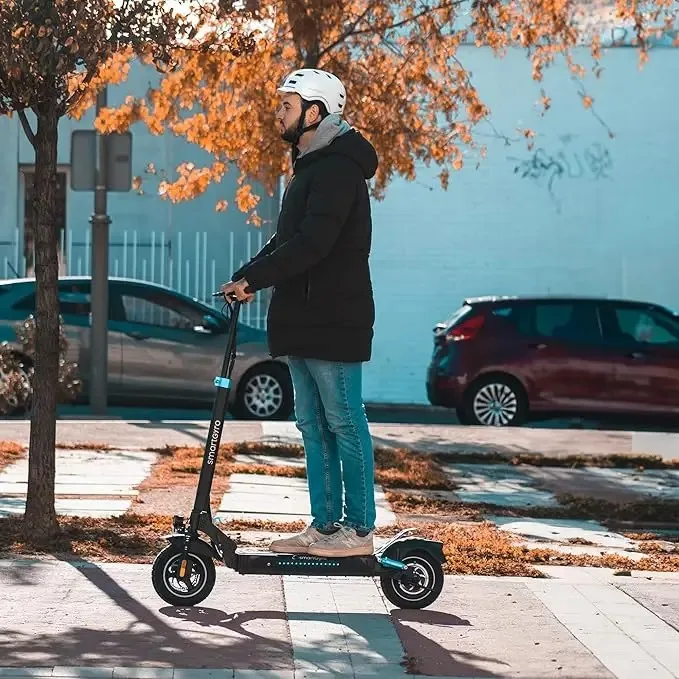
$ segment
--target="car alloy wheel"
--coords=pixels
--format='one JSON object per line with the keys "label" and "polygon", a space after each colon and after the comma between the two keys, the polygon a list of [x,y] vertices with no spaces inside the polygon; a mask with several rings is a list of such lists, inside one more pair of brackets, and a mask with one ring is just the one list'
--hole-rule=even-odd
{"label": "car alloy wheel", "polygon": [[520,397],[509,384],[499,381],[491,381],[478,388],[472,400],[473,419],[479,424],[486,426],[509,426],[517,421],[521,408]]}
{"label": "car alloy wheel", "polygon": [[272,417],[281,409],[284,399],[283,387],[273,374],[265,373],[259,373],[249,378],[245,384],[243,397],[245,407],[252,416],[258,419],[264,419]]}

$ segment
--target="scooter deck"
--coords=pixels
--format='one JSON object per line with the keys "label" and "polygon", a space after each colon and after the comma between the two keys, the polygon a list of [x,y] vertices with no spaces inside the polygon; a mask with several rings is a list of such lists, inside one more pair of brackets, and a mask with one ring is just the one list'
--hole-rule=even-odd
{"label": "scooter deck", "polygon": [[[236,555],[236,571],[242,574],[271,574],[282,575],[305,574],[341,576],[367,576],[380,575],[389,571],[393,573],[394,567],[404,567],[398,562],[391,562],[373,554],[364,556],[332,557],[321,557],[303,554],[292,554],[252,550],[237,550]],[[387,564],[391,563],[391,569]]]}

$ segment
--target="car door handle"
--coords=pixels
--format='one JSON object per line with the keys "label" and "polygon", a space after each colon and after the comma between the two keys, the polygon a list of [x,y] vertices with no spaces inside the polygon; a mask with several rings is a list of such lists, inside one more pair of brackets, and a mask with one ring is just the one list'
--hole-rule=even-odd
{"label": "car door handle", "polygon": [[529,343],[529,348],[539,350],[545,349],[547,345],[544,343],[531,343],[530,345]]}
{"label": "car door handle", "polygon": [[629,353],[628,352],[627,356],[633,359],[637,360],[641,359],[645,357],[645,354],[641,352],[633,351]]}
{"label": "car door handle", "polygon": [[128,336],[135,339],[140,340],[148,339],[150,335],[146,335],[140,332],[134,331],[126,333],[124,333]]}

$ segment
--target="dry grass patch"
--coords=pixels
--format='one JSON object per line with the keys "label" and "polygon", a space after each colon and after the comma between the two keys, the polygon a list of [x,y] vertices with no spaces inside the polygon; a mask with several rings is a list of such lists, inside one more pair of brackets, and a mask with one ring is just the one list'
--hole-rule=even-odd
{"label": "dry grass patch", "polygon": [[[625,571],[679,571],[679,554],[652,553],[638,561],[622,556],[608,554],[590,555],[567,554],[551,549],[530,549],[521,545],[517,539],[501,531],[489,523],[460,525],[429,522],[418,525],[418,531],[422,536],[442,541],[446,558],[445,573],[453,574],[545,577],[535,565],[568,565],[602,567]],[[0,553],[25,555],[50,554],[65,557],[111,561],[149,563],[166,543],[162,538],[170,529],[171,517],[167,515],[126,515],[121,517],[106,519],[92,519],[77,517],[59,517],[61,535],[41,551],[24,544],[21,535],[22,517],[0,518]],[[303,521],[286,522],[235,520],[219,524],[222,530],[233,534],[243,531],[297,532],[305,526]],[[407,526],[400,522],[395,526],[378,529],[377,535],[390,536]]]}
{"label": "dry grass patch", "polygon": [[484,515],[491,514],[500,516],[563,519],[589,519],[604,523],[611,521],[628,521],[642,523],[679,523],[679,501],[675,500],[649,499],[625,503],[616,503],[600,499],[567,495],[557,496],[560,506],[539,506],[509,507],[484,503],[466,503],[409,494],[393,491],[387,491],[386,496],[394,512],[406,514],[440,515],[453,516],[465,510],[474,518],[479,519]]}
{"label": "dry grass patch", "polygon": [[[447,490],[453,487],[440,465],[430,456],[423,456],[406,449],[395,449],[376,447],[375,452],[375,481],[387,488],[405,488]],[[215,469],[215,480],[221,477],[227,479],[232,474],[258,474],[306,479],[306,468],[297,466],[234,462],[235,457],[240,454],[285,457],[300,459],[304,457],[303,446],[293,444],[271,445],[259,443],[242,442],[221,444]],[[186,484],[200,472],[204,449],[196,446],[167,446],[150,450],[161,454],[161,459],[154,465],[150,477],[140,486],[140,490]]]}
{"label": "dry grass patch", "polygon": [[[168,447],[154,451],[161,455],[152,468],[150,473],[137,488],[140,494],[133,505],[133,512],[136,504],[145,504],[149,498],[155,504],[155,491],[170,489],[175,489],[179,491],[187,491],[191,494],[195,493],[198,481],[198,475],[202,458],[202,449],[191,447],[178,446],[170,448]],[[210,504],[214,511],[219,507],[222,497],[229,487],[228,478],[230,471],[228,467],[228,455],[223,455],[218,458],[211,489]],[[173,501],[171,495],[167,501]],[[166,502],[161,505],[166,509]]]}
{"label": "dry grass patch", "polygon": [[23,458],[26,454],[26,448],[18,443],[11,441],[0,441],[0,472],[6,467]]}
{"label": "dry grass patch", "polygon": [[568,495],[563,495],[556,498],[577,518],[583,517],[599,519],[603,521],[627,521],[639,523],[679,523],[679,500],[648,498],[631,502],[617,503],[589,497]]}
{"label": "dry grass patch", "polygon": [[61,532],[50,544],[38,549],[25,543],[22,536],[23,516],[14,516],[0,519],[0,552],[21,555],[53,555],[58,557],[87,558],[104,561],[129,562],[150,562],[166,543],[162,536],[171,531],[171,516],[148,516],[124,515],[116,518],[57,517]]}
{"label": "dry grass patch", "polygon": [[395,513],[405,515],[410,514],[430,516],[445,516],[454,520],[465,521],[480,521],[483,517],[482,507],[461,502],[455,502],[443,499],[390,490],[385,490],[385,496],[391,508]]}
{"label": "dry grass patch", "polygon": [[451,490],[454,486],[436,460],[431,456],[415,452],[405,448],[392,448],[376,447],[375,452],[375,481],[386,488],[401,488],[443,490]]}
{"label": "dry grass patch", "polygon": [[539,453],[518,453],[496,451],[492,452],[462,451],[431,453],[437,460],[447,463],[461,463],[502,464],[578,468],[585,468],[589,467],[602,468],[634,469],[640,471],[647,469],[679,469],[679,458],[667,460],[657,455],[649,454],[626,453],[599,455],[587,455],[577,454],[556,456]]}
{"label": "dry grass patch", "polygon": [[490,523],[461,525],[433,523],[418,525],[418,531],[425,536],[442,541],[447,561],[445,568],[447,573],[456,574],[499,575],[504,576],[519,575],[543,577],[543,573],[534,566],[541,565],[580,566],[607,568],[630,571],[638,570],[675,572],[679,571],[679,554],[654,554],[637,560],[611,553],[589,554],[571,554],[548,548],[529,548],[520,544],[519,539],[505,533]]}
{"label": "dry grass patch", "polygon": [[85,450],[108,451],[116,450],[119,449],[107,443],[85,442],[62,442],[55,445],[56,449],[71,450]]}

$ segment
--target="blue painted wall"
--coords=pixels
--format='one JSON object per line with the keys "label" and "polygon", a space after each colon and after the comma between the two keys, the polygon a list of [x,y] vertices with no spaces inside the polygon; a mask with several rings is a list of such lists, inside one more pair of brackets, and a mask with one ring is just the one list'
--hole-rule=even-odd
{"label": "blue painted wall", "polygon": [[[492,125],[498,133],[517,138],[517,128],[531,128],[538,133],[531,153],[520,140],[507,146],[487,124],[477,128],[477,140],[488,145],[487,157],[476,170],[475,160],[451,177],[448,192],[440,190],[435,169],[420,167],[416,181],[394,180],[384,202],[374,204],[374,243],[372,261],[377,308],[377,320],[373,362],[366,368],[365,393],[368,400],[426,403],[424,377],[432,348],[432,325],[450,316],[465,296],[496,294],[565,293],[637,297],[679,307],[679,212],[677,159],[679,155],[679,91],[670,84],[679,82],[679,51],[657,48],[643,71],[638,71],[636,51],[626,48],[610,49],[603,59],[604,72],[599,80],[590,77],[586,83],[597,113],[616,135],[612,140],[600,122],[584,108],[565,66],[548,70],[543,85],[552,99],[552,109],[542,118],[539,113],[540,84],[531,80],[531,65],[522,52],[514,49],[501,61],[485,50],[466,46],[457,53],[492,112]],[[582,51],[581,64],[590,63]]]}

